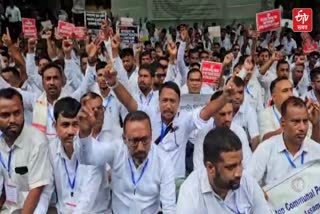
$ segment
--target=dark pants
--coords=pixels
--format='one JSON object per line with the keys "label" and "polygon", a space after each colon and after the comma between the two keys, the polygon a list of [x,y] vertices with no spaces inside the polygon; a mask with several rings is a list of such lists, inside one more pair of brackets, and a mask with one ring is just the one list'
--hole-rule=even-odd
{"label": "dark pants", "polygon": [[10,33],[10,37],[11,35],[12,40],[16,41],[20,34],[22,30],[21,22],[8,22],[8,26]]}

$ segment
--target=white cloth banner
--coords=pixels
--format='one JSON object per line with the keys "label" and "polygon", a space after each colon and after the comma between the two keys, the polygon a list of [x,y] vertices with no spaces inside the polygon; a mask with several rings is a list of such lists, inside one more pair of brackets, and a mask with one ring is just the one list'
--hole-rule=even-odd
{"label": "white cloth banner", "polygon": [[303,167],[297,169],[291,174],[287,177],[281,181],[277,182],[276,184],[270,185],[264,188],[269,198],[269,202],[273,208],[276,214],[316,214],[320,213],[320,160],[316,160],[318,161],[311,162],[307,164]]}
{"label": "white cloth banner", "polygon": [[183,111],[187,111],[189,112],[197,108],[202,107],[209,103],[211,95],[193,94],[183,94],[185,95],[181,95],[180,108]]}

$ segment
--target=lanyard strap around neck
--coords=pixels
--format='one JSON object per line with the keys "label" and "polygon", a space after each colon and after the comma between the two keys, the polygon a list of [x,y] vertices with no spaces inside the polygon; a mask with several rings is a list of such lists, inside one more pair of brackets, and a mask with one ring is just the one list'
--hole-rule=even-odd
{"label": "lanyard strap around neck", "polygon": [[71,190],[71,197],[73,197],[74,190],[76,179],[77,172],[78,166],[79,165],[78,160],[76,161],[75,174],[72,181],[71,180],[67,166],[66,161],[67,160],[63,159],[65,168],[67,175],[68,179],[68,183]]}
{"label": "lanyard strap around neck", "polygon": [[280,125],[281,123],[281,118],[277,113],[274,105],[273,107],[273,111],[276,118],[279,123]]}
{"label": "lanyard strap around neck", "polygon": [[[291,158],[290,159],[290,155],[288,151],[286,150],[285,149],[284,153],[288,161],[293,168],[297,168],[295,164]],[[304,163],[304,152],[302,152],[301,157],[301,165],[305,164]]]}
{"label": "lanyard strap around neck", "polygon": [[0,153],[0,160],[1,164],[8,173],[9,178],[11,178],[11,174],[10,170],[11,166],[11,162],[13,153],[13,148],[10,148],[9,153],[7,165],[4,163],[4,160],[2,155]]}
{"label": "lanyard strap around neck", "polygon": [[149,159],[147,159],[141,171],[140,175],[136,181],[135,178],[132,165],[130,159],[128,158],[129,167],[130,167],[131,176],[131,180],[134,186],[134,195],[136,191],[136,187],[139,182],[141,179],[145,171],[148,164]]}

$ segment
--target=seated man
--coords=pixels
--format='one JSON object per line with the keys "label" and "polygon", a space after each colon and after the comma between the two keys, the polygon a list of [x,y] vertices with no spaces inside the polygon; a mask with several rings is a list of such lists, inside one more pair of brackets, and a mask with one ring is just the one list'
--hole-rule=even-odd
{"label": "seated man", "polygon": [[270,213],[269,208],[262,191],[258,184],[254,179],[247,175],[242,173],[242,144],[240,140],[229,128],[222,127],[218,127],[210,131],[205,137],[203,146],[204,156],[204,166],[194,171],[182,185],[179,196],[177,206],[177,214],[212,213],[226,214],[239,213],[251,213],[255,214]]}

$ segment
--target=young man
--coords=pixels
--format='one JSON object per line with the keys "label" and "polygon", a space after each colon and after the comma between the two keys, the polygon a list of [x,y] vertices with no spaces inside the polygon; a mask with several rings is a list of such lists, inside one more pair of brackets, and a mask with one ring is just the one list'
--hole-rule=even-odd
{"label": "young man", "polygon": [[132,112],[127,115],[124,121],[124,129],[123,140],[119,141],[105,143],[97,142],[91,135],[94,125],[96,122],[96,117],[92,117],[96,111],[91,108],[90,104],[86,104],[79,113],[79,121],[80,129],[79,134],[80,140],[76,142],[75,146],[77,155],[81,163],[85,164],[105,166],[106,162],[110,165],[112,170],[112,178],[111,182],[112,190],[112,209],[114,213],[140,213],[144,214],[153,213],[157,213],[160,209],[160,201],[163,213],[175,213],[175,194],[174,173],[170,159],[165,153],[152,143],[152,138],[151,123],[147,114],[141,111]]}
{"label": "young man", "polygon": [[52,168],[50,164],[49,157],[48,141],[45,135],[33,127],[29,126],[24,123],[24,113],[22,97],[14,88],[0,89],[0,130],[2,134],[0,138],[0,150],[1,156],[0,163],[0,171],[2,179],[1,183],[2,191],[2,197],[5,197],[5,202],[1,208],[1,213],[14,213],[18,212],[25,213],[46,213],[48,208],[50,197],[44,198],[40,200],[44,187],[52,182]]}
{"label": "young man", "polygon": [[90,166],[80,164],[74,152],[74,142],[79,130],[79,125],[77,115],[81,107],[80,103],[71,97],[66,97],[57,101],[54,106],[54,125],[57,132],[57,137],[54,143],[50,144],[50,156],[54,174],[54,181],[57,197],[57,204],[56,206],[59,213],[99,213],[103,212],[112,213],[108,206],[110,201],[110,189],[105,187],[108,186],[108,181],[105,177],[106,172],[104,167]]}
{"label": "young man", "polygon": [[251,177],[246,174],[242,173],[242,145],[240,140],[228,127],[217,127],[206,135],[203,145],[204,157],[204,165],[192,173],[182,185],[179,196],[177,206],[177,214],[210,213],[224,213],[228,214],[237,213],[272,213],[269,208],[262,191],[257,182]]}
{"label": "young man", "polygon": [[306,97],[312,100],[313,102],[320,103],[320,68],[314,68],[316,69],[311,70],[310,74],[312,90],[309,91],[302,97]]}
{"label": "young man", "polygon": [[[239,138],[242,144],[242,150],[243,154],[242,155],[243,159],[242,163],[244,168],[246,168],[250,161],[252,156],[252,152],[248,140],[247,135],[243,128],[234,122],[233,121],[233,109],[232,102],[228,102],[216,113],[213,116],[209,121],[205,127],[199,130],[195,138],[196,142],[194,144],[195,149],[193,158],[194,168],[197,169],[201,168],[203,165],[203,142],[205,137],[209,131],[218,127],[224,127],[228,128],[236,134]],[[223,93],[223,91],[217,91],[211,97],[210,101],[218,99]]]}
{"label": "young man", "polygon": [[[253,154],[252,160],[248,170],[256,179],[261,185],[267,185],[285,177],[296,168],[308,162],[319,158],[320,150],[320,145],[316,142],[307,137],[307,133],[309,126],[309,118],[312,118],[314,127],[315,125],[319,130],[320,118],[319,106],[312,106],[308,109],[305,103],[300,98],[290,97],[281,106],[281,126],[283,133],[275,136],[262,143]],[[308,110],[310,113],[308,116]]]}

